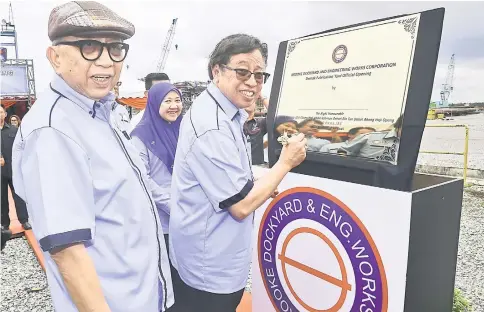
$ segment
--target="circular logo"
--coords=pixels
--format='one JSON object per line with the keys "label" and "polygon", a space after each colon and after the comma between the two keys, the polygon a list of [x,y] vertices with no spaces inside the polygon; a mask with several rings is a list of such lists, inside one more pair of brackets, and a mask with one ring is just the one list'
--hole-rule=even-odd
{"label": "circular logo", "polygon": [[[388,301],[388,292],[385,272],[382,261],[376,246],[366,228],[350,208],[333,196],[323,191],[314,188],[298,187],[283,192],[268,206],[262,219],[258,235],[258,252],[260,273],[263,279],[266,291],[276,311],[309,311],[313,312],[326,311],[330,312],[343,311],[387,311]],[[318,248],[324,248],[324,252],[317,252]]]}
{"label": "circular logo", "polygon": [[333,61],[336,63],[341,63],[346,57],[348,53],[348,50],[346,46],[344,45],[338,45],[334,50],[332,56]]}

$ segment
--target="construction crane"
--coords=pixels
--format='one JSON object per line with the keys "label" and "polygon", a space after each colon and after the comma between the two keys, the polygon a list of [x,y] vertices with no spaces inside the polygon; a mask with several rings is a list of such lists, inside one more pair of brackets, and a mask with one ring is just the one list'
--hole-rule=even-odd
{"label": "construction crane", "polygon": [[455,64],[455,54],[452,54],[450,62],[448,66],[445,82],[442,86],[442,89],[440,93],[442,102],[441,103],[441,107],[448,107],[448,102],[451,94],[453,90],[454,72]]}
{"label": "construction crane", "polygon": [[4,47],[11,46],[15,47],[15,59],[18,59],[18,51],[17,34],[15,26],[12,4],[10,1],[9,6],[9,15],[8,22],[4,19],[2,19],[1,28],[1,36],[4,37],[8,37],[13,38],[13,43],[11,39],[9,42],[0,42],[0,46],[4,49],[2,53],[6,60],[7,56],[7,49]]}
{"label": "construction crane", "polygon": [[[162,72],[164,69],[171,47],[175,32],[176,26],[176,25],[178,18],[174,18],[166,36],[165,40],[163,44],[161,54],[158,60],[156,68],[156,72]],[[138,80],[143,81],[145,81],[145,77],[143,77],[138,79]],[[175,48],[177,49],[179,45],[175,44]],[[130,69],[128,64],[126,69]]]}
{"label": "construction crane", "polygon": [[[176,26],[176,25],[178,18],[172,19],[172,23],[170,27],[166,36],[165,41],[162,47],[162,51],[156,68],[158,72],[162,72],[164,69],[171,47],[175,32]],[[178,46],[176,44],[176,50]]]}

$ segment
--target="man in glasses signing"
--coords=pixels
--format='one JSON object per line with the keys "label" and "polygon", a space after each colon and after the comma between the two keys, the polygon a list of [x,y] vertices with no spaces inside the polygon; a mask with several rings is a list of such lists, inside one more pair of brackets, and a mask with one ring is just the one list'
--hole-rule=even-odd
{"label": "man in glasses signing", "polygon": [[111,91],[118,81],[129,47],[124,41],[135,34],[134,26],[103,5],[91,1],[67,2],[55,8],[49,18],[48,33],[52,43],[46,54],[56,74],[47,92],[39,98],[24,119],[15,138],[13,180],[16,191],[26,202],[32,221],[32,227],[46,258],[46,272],[55,310],[64,312],[85,311],[142,311],[153,312],[164,311],[174,303],[166,248],[158,217],[146,179],[145,167],[127,132],[130,128],[127,111],[115,102],[115,96]]}
{"label": "man in glasses signing", "polygon": [[266,175],[255,180],[251,170],[251,152],[243,127],[248,115],[245,109],[253,105],[260,95],[263,85],[269,76],[265,71],[267,62],[267,46],[258,39],[248,35],[236,34],[225,38],[217,44],[210,57],[208,73],[212,82],[194,102],[182,121],[173,172],[170,225],[170,255],[174,268],[175,305],[180,307],[180,311],[193,312],[235,312],[240,301],[247,281],[252,251],[251,245],[254,213],[274,192],[286,174],[305,159],[306,152],[305,148],[306,140],[303,134],[291,137],[283,149],[279,160]]}

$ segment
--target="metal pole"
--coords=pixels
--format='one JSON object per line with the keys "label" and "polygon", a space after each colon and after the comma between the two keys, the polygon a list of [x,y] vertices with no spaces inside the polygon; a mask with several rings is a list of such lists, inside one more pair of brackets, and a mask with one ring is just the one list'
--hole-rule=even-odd
{"label": "metal pole", "polygon": [[17,37],[17,33],[15,28],[14,33],[15,47],[16,59],[18,59],[18,48]]}
{"label": "metal pole", "polygon": [[468,165],[468,152],[469,134],[469,129],[467,125],[465,125],[465,136],[464,155],[464,165],[463,170],[464,186],[466,186],[467,173]]}
{"label": "metal pole", "polygon": [[465,138],[464,151],[461,153],[448,152],[440,151],[424,151],[420,150],[419,153],[438,154],[445,154],[462,155],[464,156],[463,173],[464,186],[468,185],[467,184],[468,159],[469,134],[469,127],[466,125],[462,124],[458,124],[456,125],[427,125],[424,127],[436,127],[434,128],[447,127],[451,128],[454,127],[464,127],[465,129]]}

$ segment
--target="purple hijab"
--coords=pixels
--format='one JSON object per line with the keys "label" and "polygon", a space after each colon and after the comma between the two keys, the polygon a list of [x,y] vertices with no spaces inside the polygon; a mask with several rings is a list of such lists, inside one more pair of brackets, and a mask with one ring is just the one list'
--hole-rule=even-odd
{"label": "purple hijab", "polygon": [[148,149],[165,164],[172,175],[175,155],[179,134],[180,125],[182,117],[181,115],[173,122],[169,122],[165,120],[160,116],[159,111],[162,102],[166,96],[171,91],[176,91],[182,99],[181,92],[175,86],[169,83],[159,83],[152,86],[149,91],[146,108],[142,118],[130,135],[139,138]]}

